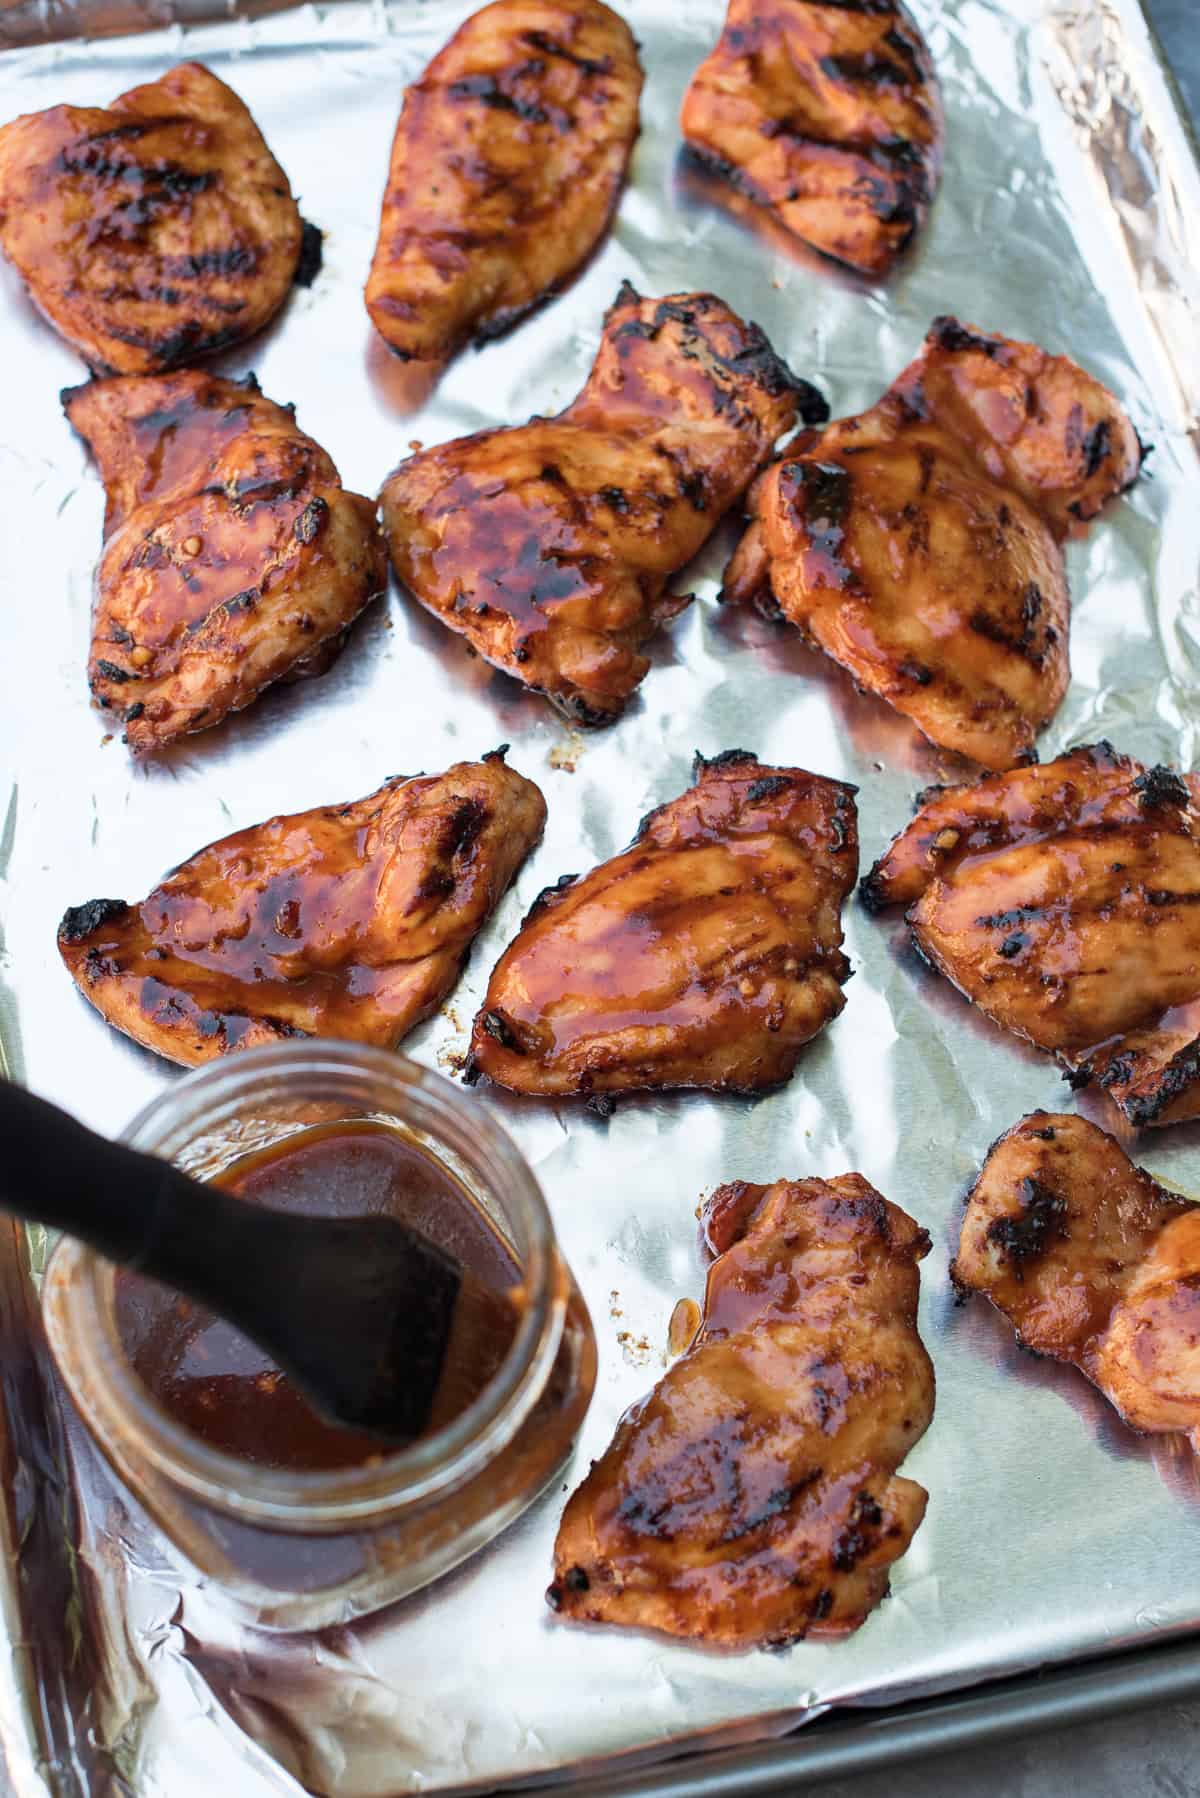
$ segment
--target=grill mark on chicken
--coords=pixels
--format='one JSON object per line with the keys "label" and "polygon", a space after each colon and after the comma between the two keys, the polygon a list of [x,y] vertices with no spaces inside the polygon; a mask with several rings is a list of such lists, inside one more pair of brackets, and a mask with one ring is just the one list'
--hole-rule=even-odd
{"label": "grill mark on chicken", "polygon": [[841,950],[840,906],[854,879],[858,847],[853,790],[797,769],[771,769],[741,751],[697,763],[693,789],[647,815],[629,849],[585,875],[543,890],[494,971],[471,1037],[472,1069],[517,1092],[581,1096],[657,1088],[697,1087],[744,1092],[764,1091],[792,1076],[801,1047],[841,1010],[850,967]]}
{"label": "grill mark on chicken", "polygon": [[1024,1118],[993,1145],[968,1200],[951,1275],[960,1294],[982,1293],[1010,1320],[1023,1347],[1078,1367],[1108,1399],[1129,1426],[1143,1433],[1186,1431],[1194,1450],[1200,1451],[1200,1385],[1195,1368],[1195,1345],[1200,1332],[1200,1207],[1165,1190],[1131,1162],[1114,1139],[1082,1117],[1036,1112]]}
{"label": "grill mark on chicken", "polygon": [[299,270],[305,231],[288,185],[240,98],[201,65],[185,62],[160,79],[120,96],[108,110],[63,106],[19,118],[0,131],[0,242],[46,317],[98,372],[151,373],[215,352],[255,333],[280,308]]}
{"label": "grill mark on chicken", "polygon": [[650,667],[642,645],[692,597],[669,592],[671,577],[695,555],[798,417],[824,417],[826,405],[814,388],[792,375],[757,326],[747,324],[712,294],[643,299],[625,282],[608,314],[593,370],[580,394],[560,415],[511,428],[482,432],[416,454],[393,471],[380,497],[395,572],[418,601],[469,640],[478,652],[586,726],[607,723],[617,716]]}
{"label": "grill mark on chicken", "polygon": [[444,775],[394,779],[364,799],[269,820],[210,845],[173,870],[139,905],[101,899],[68,910],[59,929],[59,952],[84,996],[116,1027],[161,1055],[189,1066],[286,1036],[325,1035],[392,1047],[440,1004],[457,980],[474,939],[542,831],[546,808],[537,787],[493,757],[479,763],[458,763]]}
{"label": "grill mark on chicken", "polygon": [[1147,770],[1102,742],[1043,765],[932,793],[867,877],[861,890],[869,910],[903,904],[915,944],[924,958],[998,1023],[1055,1055],[1075,1087],[1095,1080],[1133,1124],[1173,1122],[1200,1113],[1200,817],[1195,798],[1196,776],[1181,777],[1172,769]]}
{"label": "grill mark on chicken", "polygon": [[[1068,680],[1069,605],[1062,540],[1138,476],[1142,446],[1113,396],[1075,365],[1030,345],[984,335],[947,317],[934,320],[923,351],[873,408],[807,435],[758,481],[752,496],[748,529],[726,570],[722,598],[792,622],[866,689],[908,716],[934,742],[999,770],[1031,757],[1037,733],[1060,705]],[[1103,457],[1094,449],[1102,423]]]}
{"label": "grill mark on chicken", "polygon": [[684,100],[680,123],[691,157],[818,251],[869,276],[885,275],[924,221],[940,176],[943,130],[940,97],[928,49],[904,7],[895,3],[831,7],[804,0],[730,0],[722,38],[694,76]]}
{"label": "grill mark on chicken", "polygon": [[781,1646],[807,1636],[843,1636],[860,1626],[888,1589],[889,1568],[905,1551],[923,1516],[927,1494],[895,1471],[932,1418],[934,1373],[916,1329],[919,1260],[929,1251],[929,1235],[855,1173],[830,1180],[782,1180],[769,1187],[734,1182],[715,1191],[704,1210],[706,1236],[713,1255],[700,1330],[654,1391],[624,1414],[609,1447],[571,1496],[559,1527],[548,1603],[565,1619],[630,1626],[736,1649]]}
{"label": "grill mark on chicken", "polygon": [[364,297],[373,325],[396,355],[439,366],[473,338],[480,343],[501,334],[576,275],[607,231],[621,191],[637,128],[642,74],[633,37],[622,19],[599,0],[496,0],[469,18],[406,93],[393,145],[377,245]]}
{"label": "grill mark on chicken", "polygon": [[138,754],[160,749],[182,734],[210,726],[254,699],[265,686],[302,668],[312,672],[316,653],[332,659],[357,613],[386,585],[385,550],[370,500],[344,491],[329,456],[296,426],[293,410],[264,399],[254,382],[239,384],[191,371],[168,376],[111,377],[63,391],[66,416],[94,454],[107,489],[105,539],[98,574],[89,683],[100,706],[121,711],[129,745]]}

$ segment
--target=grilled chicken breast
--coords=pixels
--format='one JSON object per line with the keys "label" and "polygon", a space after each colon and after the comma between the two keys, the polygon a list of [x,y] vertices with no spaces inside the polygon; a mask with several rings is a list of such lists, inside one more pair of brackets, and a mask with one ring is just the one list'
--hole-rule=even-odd
{"label": "grilled chicken breast", "polygon": [[942,169],[943,124],[940,96],[928,50],[907,8],[890,0],[730,0],[722,38],[695,74],[684,98],[680,127],[693,155],[814,249],[873,278],[885,275],[926,218]]}
{"label": "grilled chicken breast", "polygon": [[698,757],[694,787],[645,818],[631,847],[579,880],[569,875],[543,893],[493,972],[471,1039],[472,1068],[513,1091],[532,1094],[598,1096],[648,1088],[702,1087],[739,1092],[756,1092],[790,1079],[802,1046],[842,1009],[849,965],[841,951],[841,906],[855,879],[858,850],[854,788],[797,769],[766,767],[742,750],[706,761]]}
{"label": "grilled chicken breast", "polygon": [[401,357],[442,363],[470,340],[495,337],[568,282],[589,257],[609,227],[637,131],[642,74],[634,38],[623,20],[599,0],[496,0],[469,18],[406,94],[394,142],[377,246],[366,289],[366,305],[376,329]]}
{"label": "grilled chicken breast", "polygon": [[866,689],[904,713],[933,742],[999,770],[1030,756],[1036,737],[1063,700],[1069,677],[1069,602],[1062,540],[1137,477],[1142,453],[1136,432],[1113,395],[1073,363],[1031,345],[973,332],[946,317],[935,321],[920,355],[871,410],[795,440],[752,493],[749,527],[726,572],[723,598],[787,618]]}
{"label": "grilled chicken breast", "polygon": [[101,898],[67,910],[58,932],[60,954],[83,995],[117,1028],[169,1060],[192,1066],[226,1053],[300,1035],[345,1038],[391,1048],[436,1008],[456,983],[471,945],[544,828],[545,805],[538,787],[504,765],[501,750],[476,763],[458,763],[442,775],[392,779],[362,800],[270,819],[212,844],[177,867],[139,904]]}
{"label": "grilled chicken breast", "polygon": [[265,399],[253,378],[232,382],[196,370],[171,375],[98,379],[63,393],[65,412],[96,460],[107,491],[103,550],[97,573],[89,681],[97,701],[124,719],[126,740],[136,754],[157,750],[184,734],[213,726],[279,678],[326,668],[354,617],[386,586],[386,553],[371,500],[344,490],[331,459],[295,422],[294,410]]}
{"label": "grilled chicken breast", "polygon": [[156,81],[119,96],[108,109],[62,106],[20,117],[0,130],[0,243],[46,318],[98,373],[148,374],[187,363],[252,336],[279,310],[295,280],[311,280],[319,265],[320,233],[303,224],[286,178],[240,98],[200,63],[183,63]]}
{"label": "grilled chicken breast", "polygon": [[935,789],[863,882],[863,898],[871,910],[902,903],[920,954],[997,1022],[1057,1056],[1075,1087],[1095,1079],[1134,1125],[1164,1124],[1200,1114],[1200,776],[1143,766],[1103,744],[1074,750],[1048,764],[983,779],[978,785]]}
{"label": "grilled chicken breast", "polygon": [[650,1394],[622,1418],[612,1443],[567,1503],[558,1534],[549,1603],[567,1618],[634,1626],[740,1650],[785,1644],[805,1636],[842,1636],[857,1628],[887,1591],[889,1568],[907,1549],[924,1515],[927,1492],[895,1471],[928,1426],[934,1409],[934,1371],[917,1331],[918,1261],[929,1251],[929,1235],[856,1173],[834,1178],[723,1186],[709,1201],[706,1222],[715,1259],[708,1276],[703,1325],[693,1344]]}
{"label": "grilled chicken breast", "polygon": [[641,647],[659,626],[686,606],[690,597],[667,592],[670,578],[696,554],[798,416],[826,417],[820,395],[790,374],[761,333],[709,294],[643,300],[626,284],[607,315],[600,348],[585,388],[563,413],[508,429],[486,431],[419,453],[400,465],[381,491],[384,524],[396,573],[419,600],[495,665],[546,696],[580,724],[602,724],[617,716],[650,667]]}
{"label": "grilled chicken breast", "polygon": [[1113,1138],[1081,1117],[1036,1112],[1021,1120],[994,1144],[968,1201],[952,1275],[961,1292],[983,1292],[1012,1323],[1024,1348],[1077,1366],[1107,1397],[1130,1427],[1143,1432],[1186,1431],[1196,1452],[1200,1445],[1200,1207],[1166,1191],[1133,1164]]}

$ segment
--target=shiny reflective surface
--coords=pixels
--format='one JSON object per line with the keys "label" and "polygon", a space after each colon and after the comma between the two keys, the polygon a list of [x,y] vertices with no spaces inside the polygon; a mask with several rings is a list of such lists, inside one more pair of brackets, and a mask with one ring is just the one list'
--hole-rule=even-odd
{"label": "shiny reflective surface", "polygon": [[580,879],[567,876],[539,895],[518,936],[493,971],[470,1041],[473,1070],[523,1094],[610,1095],[657,1087],[702,1087],[753,1093],[788,1079],[801,1049],[845,1004],[840,988],[851,971],[842,951],[841,907],[858,873],[857,819],[852,788],[798,770],[767,767],[743,752],[729,751],[709,762],[698,757],[691,790],[648,816],[629,850]]}
{"label": "shiny reflective surface", "polygon": [[279,406],[249,385],[189,370],[169,376],[98,379],[63,394],[65,415],[94,457],[107,494],[104,549],[99,563],[88,682],[95,699],[124,723],[124,739],[135,754],[150,753],[191,732],[211,728],[278,679],[325,672],[357,615],[386,585],[385,554],[370,500],[344,490],[329,456],[296,426],[294,407]]}
{"label": "shiny reflective surface", "polygon": [[1061,541],[1136,479],[1143,455],[1136,433],[1115,398],[1066,357],[1049,357],[1036,346],[977,333],[944,316],[932,325],[923,351],[872,409],[808,435],[759,481],[751,506],[752,521],[726,572],[723,597],[795,623],[863,687],[911,718],[933,742],[997,769],[1030,757],[1037,735],[1060,706],[1068,684],[1070,611]]}
{"label": "shiny reflective surface", "polygon": [[884,275],[921,227],[936,190],[942,163],[944,119],[934,65],[917,25],[905,6],[886,0],[731,0],[720,41],[692,78],[679,121],[684,137],[701,160],[751,200],[762,205],[801,241],[867,275]]}
{"label": "shiny reflective surface", "polygon": [[706,1235],[719,1256],[709,1271],[701,1333],[650,1395],[622,1418],[612,1443],[568,1502],[556,1541],[550,1607],[567,1618],[632,1626],[735,1648],[789,1644],[806,1636],[841,1637],[858,1627],[887,1591],[889,1567],[905,1552],[924,1515],[927,1492],[894,1472],[933,1418],[935,1376],[916,1327],[919,1260],[929,1252],[929,1235],[856,1174],[825,1181],[781,1181],[770,1187],[737,1182],[714,1192],[706,1211]]}
{"label": "shiny reflective surface", "polygon": [[576,274],[610,224],[637,131],[642,74],[632,33],[619,15],[597,0],[496,0],[471,17],[407,91],[393,146],[379,234],[365,298],[373,323],[392,349],[404,357],[441,363],[470,340],[496,337]]}
{"label": "shiny reflective surface", "polygon": [[542,831],[546,809],[539,790],[493,755],[478,764],[458,764],[442,776],[395,780],[361,801],[268,820],[205,848],[171,873],[139,906],[102,898],[68,909],[59,928],[60,953],[83,994],[117,1028],[169,1059],[191,1065],[291,1036],[340,1037],[392,1048],[451,991],[474,940]]}
{"label": "shiny reflective surface", "polygon": [[691,594],[671,591],[672,577],[696,555],[798,416],[826,416],[816,391],[793,377],[762,334],[711,294],[691,293],[644,299],[625,284],[607,314],[598,355],[583,390],[559,416],[465,438],[418,454],[389,476],[380,499],[394,569],[416,598],[495,664],[584,724],[599,725],[616,717],[650,668],[646,640],[690,603]]}
{"label": "shiny reflective surface", "polygon": [[0,246],[19,270],[40,309],[98,372],[147,373],[189,362],[253,335],[281,306],[300,267],[304,228],[287,180],[239,96],[202,65],[185,62],[156,80],[122,95],[107,109],[62,105],[8,123],[0,139]]}
{"label": "shiny reflective surface", "polygon": [[1197,1115],[1200,1099],[1200,774],[1184,778],[1164,764],[1148,769],[1102,742],[1035,768],[941,790],[926,803],[864,880],[863,897],[873,910],[904,903],[914,942],[927,960],[997,1022],[1057,1056],[1076,1088],[1095,1080],[1134,1125],[1163,1125]]}
{"label": "shiny reflective surface", "polygon": [[[95,1739],[139,1755],[146,1794],[284,1793],[296,1777],[345,1798],[393,1797],[400,1765],[431,1786],[523,1776],[593,1754],[771,1734],[826,1705],[930,1691],[1177,1630],[1200,1621],[1190,1454],[1132,1437],[1078,1373],[1016,1354],[1009,1326],[982,1305],[955,1309],[946,1272],[965,1190],[993,1139],[1031,1108],[1069,1102],[1051,1064],[998,1032],[853,902],[845,909],[846,1011],[808,1046],[788,1087],[754,1101],[689,1095],[624,1098],[612,1118],[479,1085],[472,1101],[501,1115],[536,1168],[598,1326],[602,1369],[570,1483],[657,1378],[673,1305],[702,1286],[694,1207],[721,1180],[859,1169],[935,1237],[922,1271],[921,1330],[939,1369],[938,1416],[903,1470],[931,1493],[926,1520],[892,1573],[893,1594],[848,1641],[721,1657],[635,1633],[558,1626],[542,1604],[564,1492],[551,1492],[496,1549],[381,1626],[299,1641],[251,1639],[166,1561],[132,1508],[79,1451],[91,1639],[111,1677],[88,1682]],[[298,402],[302,425],[334,458],[349,488],[370,494],[409,450],[562,410],[588,378],[606,309],[626,276],[648,296],[711,287],[844,417],[873,405],[943,312],[1080,359],[1123,403],[1153,451],[1144,479],[1065,554],[1073,596],[1072,682],[1040,753],[1107,736],[1145,763],[1192,767],[1200,648],[1191,599],[1200,552],[1195,453],[1187,434],[1200,396],[1200,350],[1185,299],[1199,263],[1200,190],[1130,0],[957,0],[913,6],[938,70],[947,116],[947,169],[926,226],[886,287],[869,286],[737,221],[679,167],[678,113],[688,82],[721,33],[723,0],[618,0],[644,48],[643,129],[613,230],[576,284],[503,341],[456,359],[416,416],[361,304],[401,93],[472,10],[471,0],[369,8],[347,4],[0,57],[4,117],[41,105],[119,92],[199,50],[244,96],[312,218],[329,230],[324,273],[225,372],[257,368],[265,393]],[[714,602],[736,535],[732,523],[675,583],[698,600],[649,646],[652,669],[613,729],[578,735],[399,594],[365,614],[335,668],[314,686],[273,690],[241,715],[135,769],[80,690],[103,497],[54,400],[84,373],[2,274],[10,430],[0,465],[20,526],[0,534],[4,590],[36,599],[1,611],[14,757],[0,813],[6,963],[0,968],[0,1026],[10,1061],[50,1096],[111,1129],[174,1078],[82,1004],[52,941],[63,907],[91,894],[143,895],[196,846],[280,813],[342,803],[400,771],[439,770],[510,739],[509,762],[545,791],[547,836],[481,935],[460,987],[408,1044],[429,1065],[460,1066],[490,972],[541,888],[622,852],[639,817],[687,788],[692,756],[744,744],[766,762],[856,783],[864,866],[885,850],[922,788],[964,772],[787,629]],[[1146,1136],[1136,1154],[1153,1172],[1200,1191],[1192,1125]],[[1114,1124],[1100,1093],[1077,1102]],[[289,1772],[246,1746],[246,1728]]]}
{"label": "shiny reflective surface", "polygon": [[1099,1387],[1129,1425],[1142,1432],[1185,1432],[1200,1453],[1200,1205],[1171,1195],[1131,1162],[1113,1138],[1083,1118],[1037,1112],[1017,1123],[993,1146],[969,1199],[951,1275],[963,1293],[984,1293],[1012,1321],[1023,1347],[1076,1365]]}

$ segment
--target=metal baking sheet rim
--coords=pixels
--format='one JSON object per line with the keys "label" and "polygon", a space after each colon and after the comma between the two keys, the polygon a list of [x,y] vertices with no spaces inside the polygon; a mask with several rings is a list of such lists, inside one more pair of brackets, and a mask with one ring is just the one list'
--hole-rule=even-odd
{"label": "metal baking sheet rim", "polygon": [[[865,1769],[885,1754],[889,1764],[948,1745],[1095,1714],[1098,1705],[1126,1707],[1200,1690],[1200,1658],[1191,1655],[1191,1635],[1175,1645],[1127,1648],[1079,1668],[1062,1661],[1043,1679],[1030,1672],[977,1688],[976,1694],[872,1709],[869,1697],[854,1721],[846,1721],[846,1700],[748,1720],[589,1763],[580,1793],[683,1792],[775,1791],[785,1782]],[[1195,148],[1151,27],[1136,0],[1101,0],[1096,7],[1049,0],[1042,20],[1048,65],[1069,127],[1087,138],[1094,173],[1124,220],[1126,254],[1143,275],[1141,295],[1180,404],[1176,428],[1200,441],[1200,346],[1185,327],[1197,317],[1196,255],[1186,237],[1200,219],[1200,177]],[[0,1656],[0,1754],[15,1798],[61,1792],[65,1776],[83,1791],[72,1735],[85,1706],[79,1662],[56,1654],[56,1632],[29,1619],[48,1589],[65,1594],[68,1620],[79,1600],[73,1554],[55,1556],[55,1538],[69,1501],[67,1446],[50,1391],[53,1381],[33,1308],[29,1243],[6,1230],[0,1237],[0,1340],[7,1350],[0,1416],[0,1468],[5,1476],[0,1531],[0,1621],[9,1650]],[[1169,196],[1152,267],[1140,267],[1145,250],[1123,186],[1133,137]],[[84,10],[39,2],[0,12],[0,46],[87,35]],[[1110,64],[1100,52],[1117,44],[1125,54],[1125,96],[1140,100],[1113,129],[1114,95],[1104,85]],[[140,29],[134,8],[119,12],[105,1],[95,16],[104,32]],[[762,1739],[822,1716],[833,1707],[838,1723],[773,1743]],[[131,1791],[116,1761],[97,1771],[91,1790]],[[572,1770],[562,1767],[504,1782],[526,1786],[559,1780]],[[203,22],[204,11],[185,0],[179,10],[190,26]],[[147,9],[146,29],[169,22],[165,9]],[[7,983],[0,985],[0,1024],[9,1023]],[[665,1761],[699,1745],[712,1753]],[[952,1689],[953,1675],[926,1692]],[[0,877],[5,872],[5,843],[0,835]],[[254,7],[254,18],[279,9]]]}

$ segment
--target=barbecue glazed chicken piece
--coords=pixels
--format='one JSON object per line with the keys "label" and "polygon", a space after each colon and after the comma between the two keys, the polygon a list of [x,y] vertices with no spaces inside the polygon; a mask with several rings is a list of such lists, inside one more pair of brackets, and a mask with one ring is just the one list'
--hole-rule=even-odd
{"label": "barbecue glazed chicken piece", "polygon": [[606,317],[602,341],[585,388],[563,413],[512,428],[486,431],[419,453],[398,466],[381,491],[383,518],[395,571],[418,599],[489,661],[548,698],[580,724],[602,724],[617,716],[650,667],[641,646],[691,599],[665,591],[670,578],[697,553],[801,412],[810,420],[828,415],[816,390],[792,377],[760,331],[709,294],[643,300],[626,283]]}
{"label": "barbecue glazed chicken piece", "polygon": [[370,499],[345,491],[328,455],[297,427],[293,410],[264,398],[252,375],[240,384],[193,370],[165,376],[102,378],[63,393],[66,416],[92,452],[107,490],[103,551],[97,571],[89,681],[98,703],[124,717],[126,741],[137,754],[161,748],[182,735],[214,725],[283,676],[324,671],[353,619],[386,585],[386,552]]}
{"label": "barbecue glazed chicken piece", "polygon": [[440,364],[469,341],[496,337],[575,275],[609,228],[637,131],[642,74],[634,38],[622,18],[597,0],[498,0],[470,17],[407,92],[395,136],[376,252],[366,288],[366,305],[376,329],[397,354]]}
{"label": "barbecue glazed chicken piece", "polygon": [[903,903],[917,950],[992,1019],[1057,1057],[1075,1087],[1097,1080],[1133,1125],[1165,1124],[1200,1114],[1200,777],[1138,763],[1103,744],[1074,750],[1051,763],[983,779],[978,785],[932,789],[914,818],[863,882],[862,897],[871,910]]}
{"label": "barbecue glazed chicken piece", "polygon": [[1143,453],[1135,432],[1113,395],[1069,360],[1005,338],[981,336],[944,317],[934,322],[922,353],[871,410],[798,439],[760,481],[751,498],[751,523],[726,572],[724,597],[788,619],[867,690],[910,718],[931,741],[996,770],[1029,758],[1038,732],[1057,711],[1069,682],[1069,600],[1062,544],[1068,533],[1136,479]]}
{"label": "barbecue glazed chicken piece", "polygon": [[841,906],[856,877],[858,845],[854,788],[793,768],[766,767],[741,750],[706,761],[698,757],[693,788],[645,818],[631,847],[582,878],[568,876],[542,894],[492,974],[471,1038],[472,1069],[521,1094],[597,1096],[641,1089],[700,1087],[750,1094],[790,1079],[802,1046],[842,1010],[849,965],[841,951]]}
{"label": "barbecue glazed chicken piece", "polygon": [[258,331],[281,307],[294,281],[310,282],[319,266],[320,233],[303,225],[288,183],[241,99],[202,65],[185,62],[154,82],[119,96],[108,109],[62,106],[20,117],[0,130],[0,243],[46,318],[98,373],[148,374],[171,368],[240,342]]}
{"label": "barbecue glazed chicken piece", "polygon": [[706,1234],[717,1258],[709,1270],[703,1328],[651,1394],[625,1414],[609,1447],[568,1502],[558,1533],[550,1604],[568,1618],[640,1627],[736,1649],[782,1645],[806,1636],[844,1636],[859,1626],[888,1590],[889,1567],[906,1551],[924,1515],[927,1492],[895,1471],[928,1426],[934,1409],[934,1371],[917,1331],[918,1263],[930,1249],[929,1235],[856,1173],[835,1178],[724,1186],[708,1201]]}
{"label": "barbecue glazed chicken piece", "polygon": [[345,1038],[391,1049],[442,1002],[458,979],[473,941],[542,833],[546,810],[539,788],[503,764],[501,751],[435,776],[396,777],[362,800],[274,818],[211,844],[173,870],[139,905],[101,898],[67,910],[58,932],[59,952],[84,996],[117,1028],[167,1059],[194,1066],[228,1052],[302,1035]]}
{"label": "barbecue glazed chicken piece", "polygon": [[681,130],[694,158],[766,209],[785,229],[818,251],[869,276],[885,276],[926,218],[942,169],[943,124],[940,96],[928,49],[904,5],[875,0],[730,0],[722,37],[687,89],[681,115]]}
{"label": "barbecue glazed chicken piece", "polygon": [[1023,1347],[1078,1367],[1103,1392],[1127,1424],[1141,1432],[1185,1431],[1200,1453],[1200,1208],[1166,1191],[1134,1165],[1111,1136],[1081,1117],[1035,1112],[1020,1121],[994,1144],[969,1199],[952,1276],[959,1290],[982,1292],[1009,1318]]}

